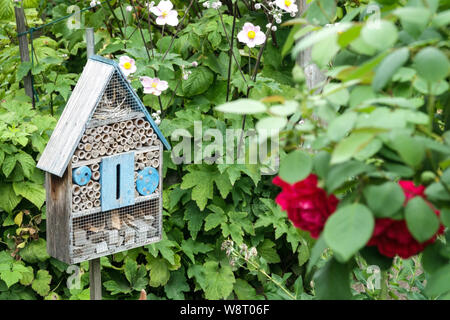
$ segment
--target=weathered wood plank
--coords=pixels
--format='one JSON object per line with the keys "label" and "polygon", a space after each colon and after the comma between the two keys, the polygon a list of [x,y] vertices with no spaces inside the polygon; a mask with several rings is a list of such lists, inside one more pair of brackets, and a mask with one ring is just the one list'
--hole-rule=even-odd
{"label": "weathered wood plank", "polygon": [[[27,34],[26,34],[19,37],[19,48],[21,60],[23,62],[29,62],[30,59]],[[27,31],[25,20],[25,15],[23,7],[15,7],[15,14],[17,30],[17,33],[22,33]],[[25,92],[29,97],[33,99],[33,108],[34,106],[34,97],[33,93],[32,84],[31,72],[27,72],[29,73],[24,77],[24,84]]]}
{"label": "weathered wood plank", "polygon": [[56,176],[46,172],[46,188],[47,192],[46,197],[46,202],[47,246],[47,251],[51,256],[69,264],[71,263],[70,250],[71,243],[70,230],[71,219],[70,215],[71,209],[71,191],[72,171],[69,164],[69,166],[62,178]]}
{"label": "weathered wood plank", "polygon": [[102,295],[101,288],[102,290],[101,279],[101,269],[100,258],[96,258],[94,259],[89,261],[90,277],[90,300],[102,300]]}
{"label": "weathered wood plank", "polygon": [[39,161],[37,167],[45,171],[60,177],[62,176],[84,132],[86,124],[94,111],[98,101],[101,96],[104,89],[108,83],[114,71],[114,67],[110,65],[93,60],[89,60],[85,67],[83,72],[69,100]]}

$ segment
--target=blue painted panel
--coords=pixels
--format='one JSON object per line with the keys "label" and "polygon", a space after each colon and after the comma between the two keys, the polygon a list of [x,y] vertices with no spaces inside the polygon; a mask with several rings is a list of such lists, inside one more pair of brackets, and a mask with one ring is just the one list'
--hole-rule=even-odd
{"label": "blue painted panel", "polygon": [[137,176],[136,186],[137,190],[142,196],[146,196],[150,195],[154,192],[157,187],[159,183],[159,174],[157,170],[155,168],[151,167],[147,167],[142,170],[138,172],[138,178]]}
{"label": "blue painted panel", "polygon": [[101,201],[102,211],[106,211],[135,204],[134,189],[134,152],[121,154],[103,158],[100,168],[101,176]]}
{"label": "blue painted panel", "polygon": [[92,173],[90,168],[86,166],[82,166],[73,170],[72,175],[73,182],[78,185],[83,186],[87,184],[90,181]]}

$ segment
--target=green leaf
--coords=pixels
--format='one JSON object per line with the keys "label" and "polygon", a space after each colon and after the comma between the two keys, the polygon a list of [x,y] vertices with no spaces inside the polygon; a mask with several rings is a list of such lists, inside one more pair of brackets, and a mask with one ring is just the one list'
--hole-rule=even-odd
{"label": "green leaf", "polygon": [[331,103],[337,105],[344,105],[348,103],[350,96],[350,95],[347,88],[341,84],[333,83],[329,83],[324,87],[323,92],[324,97]]}
{"label": "green leaf", "polygon": [[402,48],[393,52],[384,58],[378,67],[376,71],[375,76],[372,81],[372,86],[375,91],[379,91],[384,88],[387,83],[391,78],[395,74],[399,68],[403,66],[409,58],[409,48]]}
{"label": "green leaf", "polygon": [[446,78],[448,74],[450,69],[450,65],[448,60],[445,54],[440,50],[433,47],[428,47],[421,50],[414,58],[414,67],[420,77],[430,82],[436,82],[442,80]]}
{"label": "green leaf", "polygon": [[11,213],[15,207],[19,204],[22,198],[15,193],[12,184],[8,183],[6,184],[0,184],[0,208],[9,213]]}
{"label": "green leaf", "polygon": [[441,256],[440,252],[446,249],[444,245],[441,241],[437,241],[432,244],[426,247],[422,254],[421,262],[425,271],[430,274],[432,274],[439,270],[442,267],[448,264],[448,259]]}
{"label": "green leaf", "polygon": [[412,167],[417,168],[422,162],[425,156],[425,150],[422,144],[412,137],[404,134],[397,134],[392,140],[392,146],[398,153],[404,162]]}
{"label": "green leaf", "polygon": [[268,263],[278,263],[281,261],[275,247],[275,243],[268,239],[265,239],[257,248],[259,255],[263,257],[267,262]]}
{"label": "green leaf", "polygon": [[33,158],[28,154],[24,152],[21,152],[15,155],[16,159],[20,164],[23,170],[25,177],[30,178],[33,172],[36,165],[36,164]]}
{"label": "green leaf", "polygon": [[361,32],[362,39],[371,46],[381,51],[391,47],[396,43],[398,35],[397,29],[393,23],[389,21],[385,20],[378,20],[380,21],[366,23],[363,28]]}
{"label": "green leaf", "polygon": [[377,247],[373,246],[365,246],[360,252],[362,256],[366,261],[368,265],[373,265],[377,266],[382,270],[387,270],[391,268],[393,262],[393,258],[389,258],[385,256],[380,254]]}
{"label": "green leaf", "polygon": [[351,160],[346,162],[332,166],[327,176],[326,185],[329,192],[333,192],[339,187],[346,181],[352,178],[354,178],[358,175],[369,170],[370,167],[359,161]]}
{"label": "green leaf", "polygon": [[353,132],[350,136],[340,141],[335,148],[332,154],[331,160],[331,164],[335,164],[344,162],[350,159],[369,145],[371,141],[375,138],[375,134],[371,133],[363,132]]}
{"label": "green leaf", "polygon": [[350,286],[350,271],[347,264],[342,264],[332,258],[325,264],[325,266],[318,270],[314,276],[315,289],[316,297],[321,300],[344,300],[351,299],[352,296]]}
{"label": "green leaf", "polygon": [[234,285],[233,290],[239,300],[260,300],[264,299],[262,295],[257,295],[255,288],[254,288],[246,281],[242,279],[236,279],[236,281]]}
{"label": "green leaf", "polygon": [[370,185],[365,188],[363,192],[369,207],[377,218],[384,218],[391,217],[397,213],[401,208],[405,200],[405,196],[403,191],[401,187],[397,183],[391,182],[387,182],[380,185]]}
{"label": "green leaf", "polygon": [[357,117],[357,113],[349,111],[351,112],[346,112],[332,120],[328,127],[327,131],[327,135],[331,141],[339,141],[349,133],[353,128],[355,124]]}
{"label": "green leaf", "polygon": [[270,108],[270,113],[281,117],[288,116],[295,113],[298,110],[299,106],[298,102],[293,100],[288,100],[290,101],[287,101],[283,104],[275,105],[271,107]]}
{"label": "green leaf", "polygon": [[206,281],[205,294],[205,298],[209,300],[215,300],[227,298],[232,292],[235,279],[233,272],[230,266],[224,266],[220,267],[217,261],[208,261],[203,264],[204,274]]}
{"label": "green leaf", "polygon": [[280,131],[286,126],[287,122],[288,122],[286,118],[282,117],[266,117],[258,121],[255,127],[257,131],[259,136],[266,138],[267,137],[271,137],[279,134]]}
{"label": "green leaf", "polygon": [[315,0],[311,2],[311,3],[306,13],[306,18],[314,24],[319,24],[323,25],[326,24],[331,23],[336,14],[336,2],[333,0]]}
{"label": "green leaf", "polygon": [[113,295],[119,294],[122,293],[129,293],[133,290],[132,289],[124,278],[122,281],[118,280],[109,280],[103,283],[103,285],[106,289],[108,291]]}
{"label": "green leaf", "polygon": [[356,204],[347,205],[340,208],[333,214],[330,216],[325,225],[324,232],[324,239],[328,245],[335,253],[338,260],[344,262],[348,261],[355,253],[366,245],[372,235],[374,227],[374,218],[368,208],[361,204],[355,203]]}
{"label": "green leaf", "polygon": [[205,225],[204,227],[205,231],[208,231],[218,226],[223,223],[227,222],[228,219],[224,213],[212,213],[207,216],[205,220]]}
{"label": "green leaf", "polygon": [[19,255],[21,256],[23,260],[29,263],[34,263],[43,262],[50,258],[50,257],[47,252],[46,243],[45,239],[41,238],[37,239],[39,240],[30,241],[24,248],[19,251]]}
{"label": "green leaf", "polygon": [[435,15],[432,21],[432,25],[435,27],[442,27],[448,25],[450,22],[450,9],[448,9]]}
{"label": "green leaf", "polygon": [[148,264],[150,268],[150,286],[155,287],[163,286],[166,285],[169,280],[170,276],[169,266],[168,262],[164,259],[161,259],[157,258],[155,259],[151,259]]}
{"label": "green leaf", "polygon": [[255,100],[247,99],[239,99],[234,101],[226,103],[216,107],[215,109],[221,112],[227,113],[240,114],[253,114],[265,112],[267,108],[263,103]]}
{"label": "green leaf", "polygon": [[46,296],[50,291],[50,284],[52,277],[47,270],[38,270],[35,278],[32,283],[32,289],[42,296]]}
{"label": "green leaf", "polygon": [[448,228],[450,228],[450,209],[446,208],[445,208],[440,211],[440,218],[442,222],[442,224]]}
{"label": "green leaf", "polygon": [[8,177],[11,173],[15,167],[16,163],[16,157],[11,155],[8,155],[4,160],[2,165],[2,169],[5,176],[6,177]]}
{"label": "green leaf", "polygon": [[178,300],[184,300],[185,298],[184,292],[189,292],[190,288],[187,282],[184,268],[183,268],[171,273],[170,279],[166,285],[164,286],[164,290],[166,294],[169,299]]}
{"label": "green leaf", "polygon": [[208,90],[211,85],[213,81],[214,77],[213,73],[206,67],[201,66],[192,70],[192,74],[190,74],[188,79],[183,81],[182,84],[183,93],[189,97],[201,94]]}
{"label": "green leaf", "polygon": [[125,266],[124,264],[125,271],[125,275],[131,286],[134,290],[141,291],[141,290],[146,288],[148,281],[146,277],[147,273],[145,269],[142,265],[138,266],[136,261],[133,260],[129,258],[128,257],[125,261]]}
{"label": "green leaf", "polygon": [[19,66],[17,70],[17,75],[16,73],[17,80],[21,80],[30,72],[32,64],[30,63],[32,62],[22,62]]}
{"label": "green leaf", "polygon": [[426,194],[428,199],[432,201],[441,201],[439,200],[446,201],[450,201],[450,194],[444,187],[441,183],[433,183],[429,185],[425,191],[425,195]]}
{"label": "green leaf", "polygon": [[409,33],[414,36],[416,35],[420,35],[426,27],[429,21],[431,14],[430,10],[426,8],[422,7],[404,7],[402,8],[398,8],[392,12],[393,14],[399,17],[401,21],[403,28]]}
{"label": "green leaf", "polygon": [[281,161],[279,173],[280,177],[285,181],[292,184],[296,182],[300,181],[306,178],[311,172],[313,163],[310,155],[300,150],[295,151],[290,153],[284,158]]}
{"label": "green leaf", "polygon": [[439,228],[439,220],[437,216],[427,203],[420,197],[414,197],[413,199],[409,200],[406,206],[405,211],[405,217],[408,228],[412,235],[418,242],[422,243],[430,239],[435,235]]}
{"label": "green leaf", "polygon": [[194,255],[198,254],[199,253],[206,253],[212,251],[213,249],[211,245],[200,242],[197,242],[190,238],[187,240],[183,240],[181,246],[182,251],[188,256],[191,261],[195,264],[195,260]]}
{"label": "green leaf", "polygon": [[450,291],[450,265],[448,264],[439,269],[428,279],[425,291],[426,294],[431,297],[435,297]]}
{"label": "green leaf", "polygon": [[25,181],[23,182],[14,182],[13,185],[14,190],[17,195],[20,195],[28,200],[33,203],[36,207],[41,208],[45,201],[46,195],[45,190],[43,186],[29,181]]}
{"label": "green leaf", "polygon": [[201,212],[193,202],[191,202],[187,205],[184,218],[185,221],[188,221],[188,229],[193,239],[196,239],[198,233],[201,229],[205,215]]}

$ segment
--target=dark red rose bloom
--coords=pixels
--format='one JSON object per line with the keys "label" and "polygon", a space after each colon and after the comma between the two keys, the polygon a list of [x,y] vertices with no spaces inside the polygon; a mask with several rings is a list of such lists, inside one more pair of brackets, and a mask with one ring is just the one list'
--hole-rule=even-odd
{"label": "dark red rose bloom", "polygon": [[[438,234],[442,234],[445,228],[441,225],[437,233],[430,239],[422,243],[420,243],[412,237],[409,231],[405,220],[395,220],[388,218],[379,218],[381,219],[376,219],[374,232],[367,245],[370,246],[377,246],[380,253],[388,257],[392,258],[397,255],[402,258],[405,259],[417,254],[425,249],[425,247],[434,242]],[[412,181],[399,181],[399,184],[402,188],[406,198],[405,200],[404,207],[408,201],[417,196],[427,199],[424,193],[425,187],[421,185],[417,186],[416,187]],[[429,205],[439,217],[440,212],[434,209],[430,203]]]}
{"label": "dark red rose bloom", "polygon": [[335,211],[339,201],[334,195],[328,195],[325,191],[317,186],[317,176],[311,173],[307,178],[292,185],[284,181],[278,176],[273,179],[273,183],[281,187],[282,191],[276,198],[276,202],[280,205],[282,209],[287,211],[288,217],[296,227],[310,232],[312,238],[318,238],[329,216]]}

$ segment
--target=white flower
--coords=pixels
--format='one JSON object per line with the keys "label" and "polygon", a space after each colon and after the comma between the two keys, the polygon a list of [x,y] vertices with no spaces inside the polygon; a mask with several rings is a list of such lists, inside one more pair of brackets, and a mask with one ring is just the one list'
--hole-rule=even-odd
{"label": "white flower", "polygon": [[295,5],[295,0],[276,0],[276,5],[281,9],[285,10],[285,11],[290,13],[294,13],[298,12],[298,8],[296,4]]}
{"label": "white flower", "polygon": [[243,28],[238,34],[238,39],[240,42],[245,43],[248,47],[252,48],[258,45],[259,45],[263,44],[266,40],[266,38],[265,34],[261,31],[259,26],[255,26],[251,23],[248,22],[244,24]]}
{"label": "white flower", "polygon": [[282,20],[278,18],[277,20],[276,18],[276,23],[279,24],[283,21]]}
{"label": "white flower", "polygon": [[172,10],[173,8],[173,4],[169,1],[162,0],[156,7],[152,7],[151,6],[150,11],[157,16],[156,23],[159,25],[165,25],[167,24],[171,26],[174,26],[178,25],[178,13],[176,10]]}
{"label": "white flower", "polygon": [[208,1],[207,1],[203,3],[203,7],[208,8],[210,7],[210,5]]}
{"label": "white flower", "polygon": [[90,2],[90,7],[95,7],[97,5],[97,1],[94,0]]}
{"label": "white flower", "polygon": [[215,1],[217,2],[213,2],[211,6],[213,9],[219,9],[222,5],[223,4],[219,1]]}
{"label": "white flower", "polygon": [[272,26],[271,29],[273,31],[277,31],[277,26]]}
{"label": "white flower", "polygon": [[121,56],[119,60],[119,66],[121,70],[127,78],[130,74],[136,72],[137,68],[135,62],[135,60],[127,56]]}
{"label": "white flower", "polygon": [[255,7],[256,11],[257,10],[261,9],[261,4],[260,3],[256,3],[254,7]]}
{"label": "white flower", "polygon": [[144,93],[147,94],[152,94],[157,96],[161,95],[162,92],[168,89],[168,82],[166,81],[161,80],[158,78],[152,78],[145,76],[146,77],[141,77],[140,80],[144,88]]}
{"label": "white flower", "polygon": [[198,62],[196,61],[194,61],[191,63],[192,67],[196,68],[197,66],[198,68]]}
{"label": "white flower", "polygon": [[131,6],[127,6],[126,9],[126,11],[131,12],[133,9],[133,7]]}

